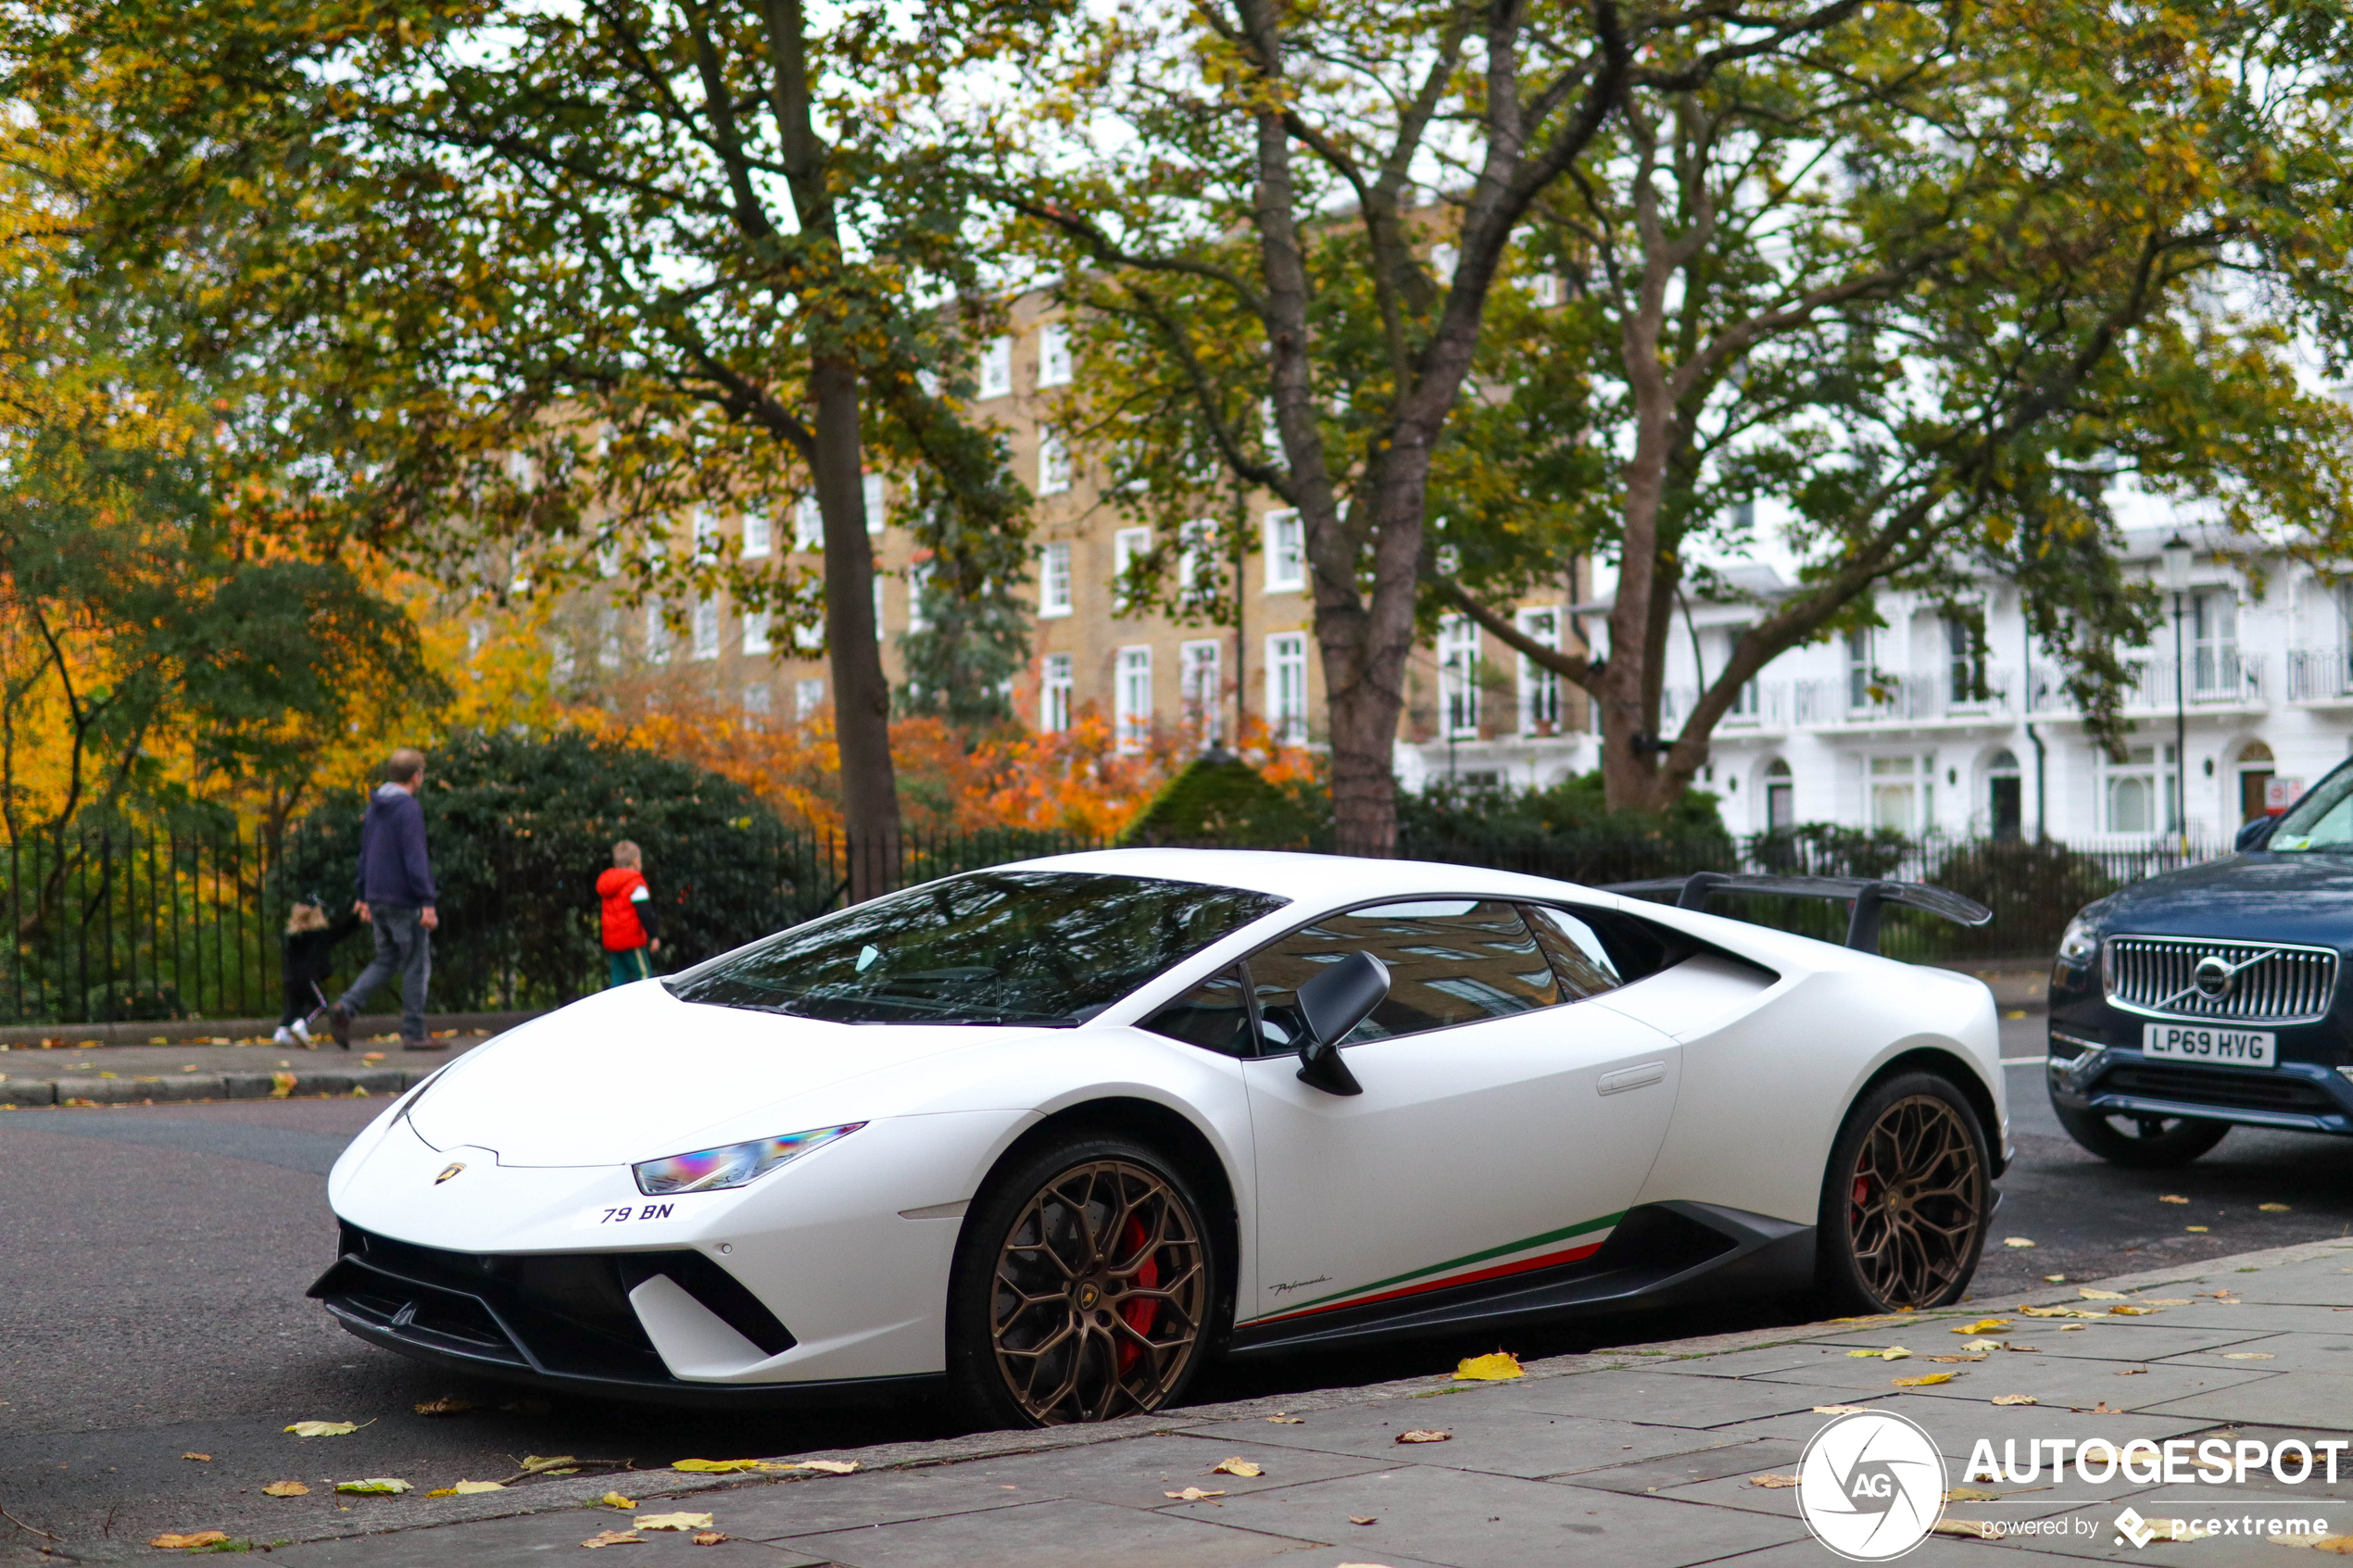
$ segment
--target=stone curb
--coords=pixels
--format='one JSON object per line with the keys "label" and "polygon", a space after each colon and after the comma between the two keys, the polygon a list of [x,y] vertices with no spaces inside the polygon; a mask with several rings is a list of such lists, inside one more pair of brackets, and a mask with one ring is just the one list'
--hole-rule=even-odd
{"label": "stone curb", "polygon": [[[862,1472],[922,1469],[972,1461],[1088,1447],[1221,1423],[1257,1420],[1275,1413],[1302,1414],[1403,1399],[1430,1398],[1486,1386],[1441,1374],[1345,1388],[1325,1389],[1157,1412],[1082,1427],[979,1433],[963,1436],[807,1452],[767,1460],[778,1465],[810,1460],[855,1461]],[[348,1538],[586,1507],[613,1488],[642,1499],[829,1479],[823,1474],[696,1476],[657,1470],[619,1472],[535,1486],[525,1491],[436,1500],[433,1518],[301,1535],[300,1542]],[[1835,1336],[1854,1332],[1858,1323],[1881,1324],[1900,1318],[1926,1323],[1982,1315],[1992,1310],[1989,1298],[1953,1308],[1846,1322],[1832,1321],[1742,1331],[1542,1359],[1526,1363],[1527,1378],[1544,1380],[1617,1370],[1659,1359],[1685,1360]],[[2131,1289],[2196,1278],[2220,1272],[2268,1268],[2353,1249],[2353,1239],[2336,1238],[2234,1255],[2089,1283],[2098,1288]],[[2032,1306],[2080,1301],[2077,1284],[2000,1297]]]}
{"label": "stone curb", "polygon": [[[46,1040],[73,1045],[94,1042],[101,1046],[133,1046],[220,1043],[271,1035],[277,1026],[277,1018],[258,1018],[39,1024],[0,1026],[0,1047],[39,1047]],[[505,1011],[426,1014],[426,1024],[430,1032],[496,1033],[542,1016],[546,1009]],[[369,1014],[354,1019],[354,1034],[378,1035],[397,1033],[400,1022],[398,1014]]]}
{"label": "stone curb", "polygon": [[0,1078],[0,1110],[56,1106],[88,1107],[321,1097],[362,1098],[396,1095],[420,1082],[440,1063],[412,1067],[362,1068],[338,1072],[240,1073],[194,1073],[167,1075],[96,1075],[38,1079]]}

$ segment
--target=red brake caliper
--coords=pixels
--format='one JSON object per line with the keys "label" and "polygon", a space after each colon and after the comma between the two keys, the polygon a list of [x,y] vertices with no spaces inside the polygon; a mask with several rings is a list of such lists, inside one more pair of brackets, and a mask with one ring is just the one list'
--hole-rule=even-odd
{"label": "red brake caliper", "polygon": [[[1136,1334],[1148,1336],[1160,1303],[1148,1299],[1129,1302],[1117,1309],[1120,1316]],[[1122,1234],[1122,1249],[1131,1253],[1144,1243],[1148,1235],[1140,1218],[1130,1214]],[[1145,1260],[1133,1277],[1132,1288],[1143,1290],[1157,1288],[1158,1266],[1156,1255]],[[1142,1347],[1130,1341],[1121,1344],[1118,1361],[1119,1372],[1124,1377],[1144,1355]]]}
{"label": "red brake caliper", "polygon": [[1853,1207],[1859,1212],[1867,1208],[1869,1192],[1869,1185],[1868,1177],[1858,1173],[1854,1180],[1852,1195]]}

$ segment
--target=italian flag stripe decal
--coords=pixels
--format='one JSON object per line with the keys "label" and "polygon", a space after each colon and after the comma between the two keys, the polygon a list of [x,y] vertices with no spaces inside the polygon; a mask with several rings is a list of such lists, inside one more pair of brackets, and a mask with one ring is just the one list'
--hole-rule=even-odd
{"label": "italian flag stripe decal", "polygon": [[[1610,1231],[1625,1217],[1622,1211],[1491,1248],[1303,1302],[1280,1312],[1250,1321],[1265,1323],[1350,1306],[1365,1305],[1437,1289],[1501,1277],[1580,1260],[1597,1251]],[[1553,1244],[1590,1237],[1575,1246],[1555,1248]],[[1513,1261],[1479,1270],[1477,1265],[1508,1258]],[[1551,1248],[1532,1257],[1513,1257],[1537,1248]]]}

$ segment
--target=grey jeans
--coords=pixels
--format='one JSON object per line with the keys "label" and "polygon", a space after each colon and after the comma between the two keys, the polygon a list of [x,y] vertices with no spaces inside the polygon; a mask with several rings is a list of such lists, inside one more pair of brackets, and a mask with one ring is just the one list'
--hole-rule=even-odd
{"label": "grey jeans", "polygon": [[369,908],[374,942],[374,957],[345,993],[339,1004],[346,1012],[357,1015],[364,1000],[398,975],[402,1006],[401,1033],[405,1043],[422,1042],[427,1036],[424,1014],[431,965],[430,933],[422,926],[419,906],[370,903]]}

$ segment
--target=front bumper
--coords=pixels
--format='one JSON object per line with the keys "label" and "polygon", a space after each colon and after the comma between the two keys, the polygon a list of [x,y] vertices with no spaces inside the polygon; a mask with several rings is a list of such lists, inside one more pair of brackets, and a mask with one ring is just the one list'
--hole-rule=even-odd
{"label": "front bumper", "polygon": [[2271,1069],[2228,1067],[2148,1059],[2138,1047],[2095,1045],[2055,1023],[2046,1074],[2052,1102],[2063,1108],[2095,1113],[2197,1118],[2244,1125],[2353,1136],[2353,1084],[2333,1067],[2309,1061],[2283,1060]]}

